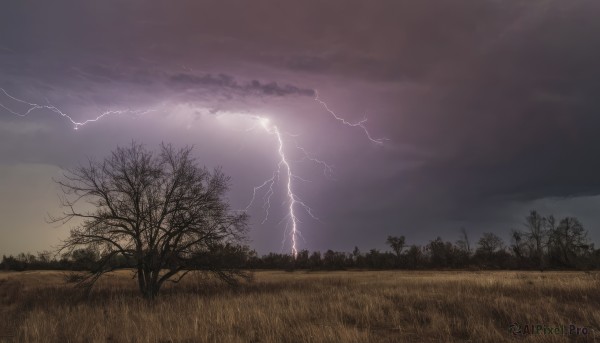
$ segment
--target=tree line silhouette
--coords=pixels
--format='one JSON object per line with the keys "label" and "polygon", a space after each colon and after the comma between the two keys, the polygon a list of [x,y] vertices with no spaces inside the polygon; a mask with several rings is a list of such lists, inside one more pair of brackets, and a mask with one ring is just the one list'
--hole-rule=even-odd
{"label": "tree line silhouette", "polygon": [[[525,219],[524,227],[520,230],[512,229],[510,235],[510,241],[507,245],[500,237],[493,233],[484,233],[474,244],[464,228],[459,231],[460,237],[455,243],[438,237],[423,245],[408,245],[404,236],[389,236],[386,242],[391,251],[381,251],[375,248],[363,253],[357,246],[351,253],[328,250],[324,252],[300,250],[295,258],[291,254],[273,253],[259,256],[256,251],[242,245],[223,244],[217,249],[218,253],[211,257],[211,265],[218,264],[223,268],[268,269],[293,270],[297,269],[320,270],[369,269],[405,269],[409,270],[430,269],[462,269],[485,270],[507,269],[530,270],[579,270],[600,269],[600,249],[596,249],[589,239],[581,222],[576,217],[566,217],[558,221],[551,215],[546,217],[542,216],[536,211],[531,211]],[[18,271],[43,269],[64,270],[80,270],[93,271],[99,263],[99,254],[91,248],[82,248],[56,257],[49,252],[43,252],[36,255],[23,253],[13,256],[3,256],[0,269]],[[117,254],[108,261],[101,261],[112,269],[127,268],[135,268],[136,260]]]}
{"label": "tree line silhouette", "polygon": [[132,271],[142,297],[152,300],[156,298],[165,282],[178,282],[192,271],[208,273],[231,285],[252,277],[248,270],[259,269],[312,270],[375,269],[568,269],[594,269],[600,267],[600,252],[589,242],[586,231],[578,218],[568,217],[557,221],[553,216],[543,217],[534,210],[527,216],[522,230],[512,230],[510,244],[506,246],[501,238],[493,233],[484,233],[473,246],[466,229],[461,229],[459,241],[451,242],[438,237],[423,246],[407,244],[405,236],[389,236],[386,241],[392,251],[370,250],[363,254],[357,246],[351,253],[329,250],[325,252],[302,250],[296,256],[272,253],[261,256],[245,244],[248,216],[244,211],[233,211],[225,196],[230,180],[218,167],[212,171],[202,166],[193,156],[191,147],[176,148],[164,142],[156,151],[133,141],[129,146],[119,147],[101,161],[90,157],[86,163],[65,171],[62,178],[55,180],[61,191],[59,198],[64,211],[59,215],[49,217],[50,223],[65,224],[74,219],[78,222],[54,253],[20,254],[1,258],[0,268],[10,270],[50,269],[84,271],[68,273],[66,279],[89,292],[100,277],[113,270],[126,268]]}

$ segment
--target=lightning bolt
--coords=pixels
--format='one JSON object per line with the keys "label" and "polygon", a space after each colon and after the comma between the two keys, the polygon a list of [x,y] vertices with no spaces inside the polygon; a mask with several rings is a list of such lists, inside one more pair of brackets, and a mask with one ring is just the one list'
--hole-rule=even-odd
{"label": "lightning bolt", "polygon": [[[254,187],[251,199],[244,211],[248,210],[253,206],[258,192],[265,188],[267,189],[263,197],[263,208],[265,212],[264,223],[268,220],[271,206],[271,199],[275,192],[274,188],[277,182],[284,179],[286,193],[288,214],[282,220],[288,220],[285,226],[285,232],[290,232],[292,256],[296,259],[298,252],[298,238],[303,238],[299,226],[300,221],[297,215],[299,209],[303,209],[312,219],[319,220],[314,214],[312,209],[295,193],[293,180],[308,181],[293,173],[290,161],[286,155],[284,140],[278,126],[272,124],[269,118],[247,114],[243,114],[256,120],[261,127],[276,138],[277,152],[279,159],[277,166],[271,177],[259,185]],[[145,114],[157,110],[112,110],[106,111],[93,118],[82,121],[77,121],[67,114],[52,104],[43,105],[29,102],[12,96],[1,87],[1,92],[8,98],[27,107],[26,112],[19,112],[1,103],[0,107],[17,116],[24,117],[37,110],[48,110],[57,114],[69,121],[75,130],[90,123],[96,122],[107,116],[126,114]],[[350,122],[339,116],[318,96],[318,92],[315,90],[315,100],[319,103],[338,121],[347,126],[360,128],[371,142],[382,145],[386,138],[373,138],[364,124],[367,122],[367,118],[355,123]],[[323,167],[324,176],[332,176],[333,168],[325,162],[314,157],[306,150],[296,143],[296,148],[303,153],[303,160],[308,160]],[[253,125],[249,130],[256,129]]]}
{"label": "lightning bolt", "polygon": [[327,163],[319,159],[314,157],[302,147],[300,146],[296,143],[296,148],[301,151],[304,155],[303,161],[304,160],[308,160],[323,167],[323,174],[328,177],[332,177],[333,173],[333,167]]}
{"label": "lightning bolt", "polygon": [[350,122],[336,114],[332,109],[330,109],[326,102],[325,102],[319,98],[318,91],[314,89],[315,95],[314,100],[323,106],[324,109],[333,116],[333,118],[342,123],[343,125],[351,127],[360,128],[371,142],[379,144],[383,144],[383,142],[389,139],[385,138],[373,138],[372,136],[364,124],[368,121],[366,117],[360,121],[354,123]]}
{"label": "lightning bolt", "polygon": [[22,117],[28,116],[33,111],[46,109],[58,114],[68,120],[72,124],[74,129],[77,130],[81,127],[89,123],[97,122],[104,117],[109,115],[132,114],[137,114],[141,115],[155,111],[156,110],[112,110],[106,111],[94,118],[79,122],[75,120],[70,116],[51,104],[43,105],[28,102],[17,98],[9,94],[2,88],[0,88],[1,92],[11,99],[22,104],[24,104],[29,107],[23,114],[15,111],[1,103],[0,106],[12,114]]}
{"label": "lightning bolt", "polygon": [[260,185],[253,188],[253,194],[251,199],[248,205],[246,206],[245,211],[248,211],[253,204],[256,198],[256,192],[267,186],[269,187],[263,198],[264,202],[263,207],[265,210],[265,216],[261,223],[264,224],[268,219],[270,207],[270,199],[274,192],[273,190],[273,186],[276,181],[279,177],[279,168],[274,172],[272,177],[266,180]]}
{"label": "lightning bolt", "polygon": [[[292,173],[290,164],[286,158],[282,136],[277,126],[270,124],[270,119],[263,117],[255,117],[268,132],[276,136],[278,144],[278,152],[280,159],[277,168],[272,177],[263,182],[262,184],[253,188],[253,195],[251,200],[246,209],[247,210],[252,206],[255,200],[257,191],[266,187],[268,188],[264,196],[263,208],[265,209],[265,216],[262,222],[263,224],[268,220],[269,212],[271,205],[271,198],[274,193],[273,186],[279,180],[282,168],[285,167],[286,174],[285,177],[289,210],[287,217],[292,222],[285,225],[286,233],[291,223],[291,229],[292,253],[295,259],[298,253],[297,244],[297,238],[301,236],[301,232],[298,228],[299,220],[295,211],[297,206],[301,206],[314,219],[318,220],[308,205],[298,198],[293,189],[292,179],[306,180]],[[360,128],[370,141],[377,144],[383,144],[388,138],[373,138],[366,126],[367,117],[355,123],[350,122],[340,116],[329,107],[327,103],[319,98],[318,91],[314,89],[315,95],[314,100],[323,106],[326,111],[332,115],[334,119],[346,126]],[[302,147],[296,144],[296,148],[302,152],[305,160],[309,160],[323,167],[323,172],[325,176],[331,176],[333,173],[333,168],[325,162],[312,156]]]}
{"label": "lightning bolt", "polygon": [[284,164],[286,171],[286,181],[287,194],[289,201],[289,214],[292,226],[291,238],[292,240],[292,253],[295,259],[297,255],[296,237],[298,229],[297,220],[295,213],[295,207],[297,200],[294,194],[292,187],[292,175],[291,168],[286,158],[283,147],[283,142],[279,130],[277,126],[273,126],[273,131],[277,138],[279,144],[278,153],[281,159],[279,165],[279,169]]}
{"label": "lightning bolt", "polygon": [[[253,195],[251,200],[246,209],[250,208],[255,200],[257,191],[263,188],[267,187],[268,189],[265,194],[264,199],[265,201],[263,206],[266,210],[266,215],[262,223],[266,221],[268,217],[268,212],[271,206],[271,197],[274,193],[273,187],[283,173],[287,198],[288,214],[286,217],[290,221],[286,225],[286,229],[291,226],[290,234],[292,255],[296,258],[298,253],[297,242],[298,238],[301,234],[298,225],[300,221],[297,216],[297,207],[303,208],[309,216],[316,220],[319,220],[313,213],[312,209],[295,194],[292,180],[295,178],[305,181],[306,180],[294,174],[289,161],[286,155],[282,135],[278,127],[270,122],[269,118],[263,117],[255,117],[263,128],[270,134],[275,135],[277,146],[277,152],[279,159],[276,169],[272,177],[253,189]],[[330,170],[332,169],[325,163],[320,160]],[[307,156],[309,158],[314,161],[319,161]],[[306,153],[303,148],[302,151]]]}

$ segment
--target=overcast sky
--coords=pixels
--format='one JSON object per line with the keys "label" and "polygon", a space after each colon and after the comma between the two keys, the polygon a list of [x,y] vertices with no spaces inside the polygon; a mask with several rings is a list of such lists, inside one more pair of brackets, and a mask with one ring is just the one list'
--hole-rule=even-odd
{"label": "overcast sky", "polygon": [[[30,108],[0,92],[0,152],[0,254],[51,249],[69,229],[45,224],[45,215],[59,212],[56,188],[51,179],[90,157],[103,158],[118,145],[138,141],[153,149],[164,141],[180,146],[194,145],[196,158],[207,167],[221,166],[232,179],[229,199],[234,208],[244,209],[252,197],[253,188],[271,177],[278,162],[276,137],[257,127],[255,116],[268,117],[282,132],[285,151],[297,176],[292,188],[320,220],[314,220],[298,208],[302,237],[298,248],[321,250],[384,249],[387,235],[406,235],[408,243],[422,244],[438,236],[454,242],[462,225],[476,239],[484,232],[494,232],[507,239],[510,228],[520,228],[530,208],[545,214],[579,217],[594,240],[600,240],[600,154],[600,98],[600,1],[391,1],[147,1],[13,1],[3,4],[0,14],[0,87],[13,97],[41,105],[53,105],[77,121],[91,120],[107,110],[127,110],[131,112],[106,116],[75,130],[67,118],[45,108],[20,116]],[[284,179],[279,179],[267,221],[263,223],[262,192],[252,208],[251,245],[260,252],[290,252],[289,237],[284,233],[286,212]],[[316,91],[331,110],[353,124],[367,117],[364,125],[373,138],[387,138],[382,145],[372,142],[361,128],[342,125],[315,98]],[[301,149],[332,166],[333,174],[324,173],[323,166],[305,159]]]}

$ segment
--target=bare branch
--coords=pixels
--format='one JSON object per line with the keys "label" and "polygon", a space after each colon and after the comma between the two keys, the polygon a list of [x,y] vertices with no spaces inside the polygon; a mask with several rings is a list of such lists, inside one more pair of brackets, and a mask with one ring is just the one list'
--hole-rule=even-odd
{"label": "bare branch", "polygon": [[[213,258],[206,259],[206,254],[222,254],[227,251],[224,247],[242,242],[245,238],[248,216],[244,213],[231,213],[224,196],[228,189],[229,178],[218,169],[211,172],[197,165],[192,156],[190,146],[176,151],[172,146],[163,144],[159,152],[154,154],[135,142],[126,148],[119,147],[107,158],[100,162],[89,159],[86,165],[75,168],[66,172],[63,179],[56,181],[62,190],[61,204],[65,210],[61,216],[49,216],[49,222],[65,224],[76,218],[80,223],[72,231],[59,250],[69,252],[77,248],[92,245],[96,247],[101,255],[101,268],[79,280],[80,284],[92,286],[99,277],[109,269],[104,265],[117,254],[133,258],[136,265],[135,273],[144,296],[151,298],[155,297],[164,281],[178,282],[191,270],[209,270],[228,283],[232,283],[244,275],[229,266],[225,266]],[[95,209],[91,211],[79,210],[82,202]],[[204,257],[198,260],[199,253]]]}

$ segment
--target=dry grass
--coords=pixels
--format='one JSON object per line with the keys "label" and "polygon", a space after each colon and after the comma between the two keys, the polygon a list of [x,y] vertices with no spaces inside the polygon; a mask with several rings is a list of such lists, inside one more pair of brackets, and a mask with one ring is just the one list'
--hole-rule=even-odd
{"label": "dry grass", "polygon": [[[541,342],[595,341],[596,332],[600,327],[600,274],[568,272],[363,272],[256,272],[254,281],[233,290],[211,280],[202,280],[193,275],[185,283],[167,288],[155,302],[151,303],[139,298],[129,271],[122,271],[105,277],[90,297],[86,298],[63,282],[60,272],[0,273],[0,315],[4,320],[0,333],[14,332],[15,338],[4,338],[5,341],[44,342],[384,342],[499,342],[510,341]],[[559,325],[572,323],[590,328],[589,336],[532,335],[516,338],[508,332],[508,324],[514,321],[533,324]]]}

